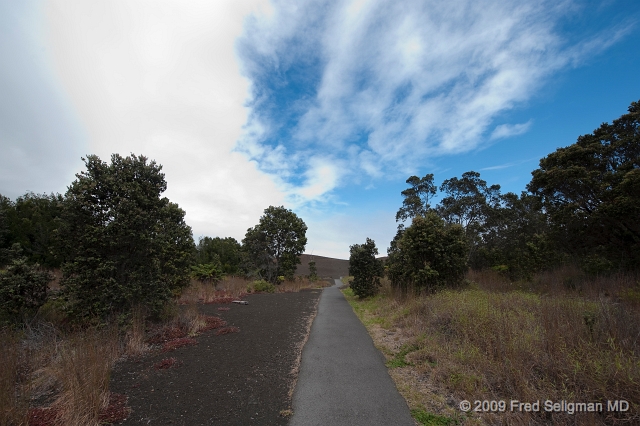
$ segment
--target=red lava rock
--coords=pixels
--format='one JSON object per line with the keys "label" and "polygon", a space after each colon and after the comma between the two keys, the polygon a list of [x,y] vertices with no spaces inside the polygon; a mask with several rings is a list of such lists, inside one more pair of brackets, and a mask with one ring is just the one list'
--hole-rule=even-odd
{"label": "red lava rock", "polygon": [[59,410],[51,407],[39,407],[30,409],[28,413],[28,426],[50,426],[54,424],[59,413]]}
{"label": "red lava rock", "polygon": [[196,340],[192,338],[181,338],[179,339],[171,340],[164,343],[163,346],[163,351],[165,352],[173,350],[181,347],[198,344]]}
{"label": "red lava rock", "polygon": [[109,398],[109,403],[106,409],[98,416],[101,423],[116,423],[125,420],[131,412],[131,408],[127,404],[128,396],[117,393],[110,393]]}
{"label": "red lava rock", "polygon": [[167,369],[178,365],[178,361],[176,358],[172,357],[170,358],[166,358],[153,365],[156,370],[164,369]]}
{"label": "red lava rock", "polygon": [[216,335],[221,335],[238,332],[241,330],[237,327],[231,326],[230,327],[226,327],[219,329],[216,333]]}

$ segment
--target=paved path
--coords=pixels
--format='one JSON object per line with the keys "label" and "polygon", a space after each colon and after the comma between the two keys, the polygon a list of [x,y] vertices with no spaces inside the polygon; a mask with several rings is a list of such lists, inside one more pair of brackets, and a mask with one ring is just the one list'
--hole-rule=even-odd
{"label": "paved path", "polygon": [[375,347],[366,329],[359,320],[338,288],[341,282],[337,279],[335,285],[323,291],[318,307],[318,312],[312,326],[309,338],[303,350],[300,371],[293,397],[293,415],[290,426],[333,425],[365,426],[415,425],[405,401],[398,392],[386,369],[384,356]]}

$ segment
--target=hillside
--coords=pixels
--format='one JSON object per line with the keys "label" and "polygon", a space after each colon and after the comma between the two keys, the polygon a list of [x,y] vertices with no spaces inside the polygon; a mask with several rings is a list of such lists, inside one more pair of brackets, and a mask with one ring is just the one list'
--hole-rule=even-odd
{"label": "hillside", "polygon": [[309,275],[309,269],[308,264],[311,260],[315,260],[319,277],[324,277],[339,278],[343,276],[348,276],[349,260],[337,259],[315,255],[303,254],[300,257],[301,263],[297,266],[296,275]]}

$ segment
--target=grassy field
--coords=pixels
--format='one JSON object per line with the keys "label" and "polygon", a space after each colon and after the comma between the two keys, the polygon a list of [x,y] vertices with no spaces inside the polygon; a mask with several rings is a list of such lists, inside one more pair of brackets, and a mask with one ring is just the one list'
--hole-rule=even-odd
{"label": "grassy field", "polygon": [[[48,426],[56,424],[68,426],[87,426],[109,423],[126,417],[128,411],[125,397],[109,392],[109,379],[112,366],[122,357],[135,357],[143,355],[155,345],[173,346],[187,344],[203,331],[225,325],[216,317],[208,317],[198,312],[198,304],[231,302],[251,290],[251,281],[240,277],[229,277],[215,285],[202,283],[195,280],[182,292],[181,297],[168,307],[163,321],[159,323],[148,323],[142,310],[136,309],[127,325],[118,327],[114,325],[79,330],[65,326],[63,315],[48,308],[43,309],[35,319],[18,330],[0,329],[0,426]],[[286,281],[275,287],[277,292],[291,292],[331,285],[328,281],[311,281],[301,277],[293,281]],[[232,332],[232,326],[217,331]]]}
{"label": "grassy field", "polygon": [[[494,272],[469,273],[465,287],[457,290],[446,290],[428,295],[404,295],[393,291],[387,281],[383,285],[381,294],[368,300],[358,300],[348,288],[344,290],[345,295],[387,359],[389,371],[417,420],[426,425],[475,424],[640,424],[640,283],[637,276],[618,275],[606,278],[589,279],[570,267],[540,276],[528,283],[512,283]],[[628,411],[608,411],[608,401],[628,400]],[[471,410],[465,413],[459,407],[463,400],[471,402]],[[579,412],[592,409],[598,412]],[[593,403],[584,406],[575,403]]]}

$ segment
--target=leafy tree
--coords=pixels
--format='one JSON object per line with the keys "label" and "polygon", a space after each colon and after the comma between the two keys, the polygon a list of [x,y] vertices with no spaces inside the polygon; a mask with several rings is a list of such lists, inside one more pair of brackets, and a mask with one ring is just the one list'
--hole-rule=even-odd
{"label": "leafy tree", "polygon": [[46,302],[47,294],[47,285],[53,278],[49,272],[41,270],[38,264],[28,264],[26,257],[22,255],[20,244],[15,243],[9,253],[10,262],[5,271],[0,271],[0,322],[12,322],[36,312],[38,308]]}
{"label": "leafy tree", "polygon": [[60,266],[61,260],[58,255],[56,245],[56,234],[59,226],[63,200],[61,195],[34,194],[30,192],[18,198],[13,202],[4,196],[0,202],[0,220],[4,235],[0,240],[0,250],[4,249],[5,253],[14,243],[19,243],[29,263],[38,263],[51,268]]}
{"label": "leafy tree", "polygon": [[631,104],[627,112],[611,124],[604,123],[591,134],[580,136],[577,142],[565,148],[560,148],[542,159],[539,168],[532,172],[532,179],[526,189],[540,197],[554,227],[554,238],[570,253],[579,257],[602,256],[621,266],[637,267],[640,262],[640,101]]}
{"label": "leafy tree", "polygon": [[309,269],[309,279],[312,281],[317,281],[318,279],[318,277],[316,263],[315,261],[311,261],[308,263]]}
{"label": "leafy tree", "polygon": [[557,251],[549,235],[548,221],[538,197],[523,192],[520,197],[512,192],[500,196],[501,202],[499,207],[492,209],[485,223],[482,244],[470,261],[470,266],[477,269],[485,267],[499,268],[508,274],[512,280],[523,279],[529,279],[534,273],[555,265],[563,258]]}
{"label": "leafy tree", "polygon": [[167,188],[161,166],[143,156],[122,157],[113,153],[110,165],[93,155],[84,160],[87,170],[78,174],[65,195],[62,226],[60,232],[67,261],[63,265],[63,278],[61,283],[69,312],[78,318],[91,317],[126,311],[133,305],[144,305],[153,313],[157,313],[165,302],[189,282],[189,266],[192,260],[193,240],[190,227],[184,223],[184,211],[161,195]]}
{"label": "leafy tree", "polygon": [[5,197],[0,194],[0,267],[2,267],[10,261],[9,256],[10,242],[8,221],[7,217],[10,211],[13,207],[11,200],[9,198]]}
{"label": "leafy tree", "polygon": [[191,267],[191,276],[196,279],[203,283],[214,284],[218,282],[222,277],[223,272],[219,261],[215,262],[215,258],[213,263],[201,264],[196,264]]}
{"label": "leafy tree", "polygon": [[424,216],[418,216],[413,219],[411,226],[405,229],[403,233],[398,235],[387,254],[388,274],[392,285],[405,290],[409,288],[424,289],[432,291],[440,287],[457,285],[462,279],[467,269],[466,263],[467,243],[464,231],[460,224],[447,224],[434,212],[429,212]]}
{"label": "leafy tree", "polygon": [[367,238],[365,244],[355,244],[350,246],[349,275],[354,276],[353,280],[350,284],[350,286],[356,296],[363,298],[377,294],[380,284],[380,277],[382,277],[384,272],[382,262],[374,257],[379,253],[373,240]]}
{"label": "leafy tree", "polygon": [[225,238],[215,237],[205,237],[199,239],[196,249],[196,264],[215,264],[217,260],[220,264],[221,272],[228,274],[237,274],[241,271],[242,257],[242,246],[238,241],[230,237]]}
{"label": "leafy tree", "polygon": [[307,242],[306,233],[307,227],[303,220],[290,210],[286,209],[282,206],[278,207],[271,206],[266,209],[257,226],[248,229],[243,242],[243,248],[247,254],[251,267],[259,272],[262,277],[274,284],[278,282],[278,276],[284,276],[292,280],[297,266],[300,262],[299,256],[303,253]]}
{"label": "leafy tree", "polygon": [[422,179],[416,176],[412,176],[407,179],[406,183],[411,185],[411,187],[402,191],[401,194],[404,198],[403,205],[396,214],[396,222],[403,221],[419,216],[424,216],[430,208],[429,199],[435,195],[437,187],[434,183],[434,174],[427,174]]}
{"label": "leafy tree", "polygon": [[480,179],[480,174],[472,170],[463,174],[460,180],[456,177],[444,181],[440,188],[447,196],[442,199],[436,209],[439,215],[448,223],[459,224],[464,228],[469,245],[468,258],[473,257],[473,251],[481,244],[485,221],[495,208],[499,205],[500,197],[500,185],[487,186],[486,181]]}

